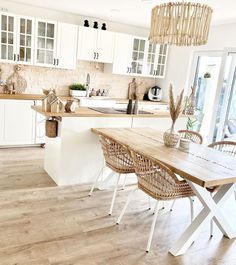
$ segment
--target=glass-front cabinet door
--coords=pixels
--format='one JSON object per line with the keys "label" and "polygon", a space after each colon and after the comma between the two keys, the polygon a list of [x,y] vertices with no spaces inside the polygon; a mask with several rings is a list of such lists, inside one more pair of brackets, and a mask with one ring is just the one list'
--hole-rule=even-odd
{"label": "glass-front cabinet door", "polygon": [[19,39],[18,37],[17,56],[17,60],[21,63],[32,64],[33,62],[33,50],[34,44],[33,46],[34,40],[34,23],[33,19],[28,18],[20,17],[18,21],[18,32]]}
{"label": "glass-front cabinet door", "polygon": [[36,23],[36,55],[35,64],[37,65],[50,66],[57,65],[57,60],[55,59],[56,45],[56,22],[43,21],[39,20]]}
{"label": "glass-front cabinet door", "polygon": [[0,19],[1,26],[0,24],[1,32],[1,36],[0,57],[2,61],[10,62],[12,61],[16,61],[15,46],[16,48],[16,17],[12,15],[5,14],[1,14],[1,21]]}
{"label": "glass-front cabinet door", "polygon": [[155,71],[154,75],[157,77],[163,77],[165,76],[165,72],[167,59],[168,48],[167,44],[161,44],[159,48],[159,51],[158,58]]}
{"label": "glass-front cabinet door", "polygon": [[155,68],[158,55],[158,52],[159,46],[156,44],[149,43],[148,46],[147,58],[146,69],[146,74],[151,76],[155,76],[156,72],[156,70]]}
{"label": "glass-front cabinet door", "polygon": [[144,70],[145,50],[146,42],[148,42],[144,39],[134,38],[133,40],[133,44],[132,57],[130,73],[135,74],[142,74]]}

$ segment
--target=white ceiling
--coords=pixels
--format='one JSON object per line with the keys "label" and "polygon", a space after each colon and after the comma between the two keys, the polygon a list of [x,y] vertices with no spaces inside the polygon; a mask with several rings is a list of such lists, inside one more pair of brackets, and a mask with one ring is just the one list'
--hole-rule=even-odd
{"label": "white ceiling", "polygon": [[[12,2],[28,4],[28,5],[42,7],[60,11],[68,12],[85,16],[99,18],[104,20],[145,27],[149,27],[150,21],[150,14],[152,7],[158,4],[165,2],[170,2],[163,0],[13,0]],[[220,24],[232,22],[236,22],[236,0],[192,0],[192,2],[198,2],[207,4],[212,7],[214,11],[213,16],[213,24]],[[180,1],[182,0],[175,0]]]}

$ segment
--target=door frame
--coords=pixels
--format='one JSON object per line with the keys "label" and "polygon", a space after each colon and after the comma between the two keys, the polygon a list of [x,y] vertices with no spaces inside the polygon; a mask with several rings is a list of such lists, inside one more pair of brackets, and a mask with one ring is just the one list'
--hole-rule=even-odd
{"label": "door frame", "polygon": [[[218,90],[218,84],[220,79],[222,66],[223,62],[224,52],[223,50],[205,50],[203,51],[197,51],[193,52],[192,58],[192,62],[190,72],[190,77],[188,81],[188,88],[187,95],[189,94],[191,87],[193,84],[195,80],[197,65],[198,67],[198,60],[200,56],[215,57],[221,57],[220,69],[217,81],[216,93],[214,101],[214,108],[216,104],[215,104],[217,96]],[[208,136],[206,140],[206,142],[212,142],[214,127],[212,130],[212,121],[216,119],[215,110],[215,109],[213,109],[213,113],[212,115],[210,127],[210,131],[208,132]]]}
{"label": "door frame", "polygon": [[226,48],[222,50],[213,50],[195,51],[193,54],[192,61],[192,65],[190,69],[190,77],[188,81],[188,89],[187,93],[189,93],[191,85],[192,85],[195,78],[197,65],[198,63],[198,57],[201,56],[216,57],[220,57],[222,58],[220,66],[220,69],[217,82],[216,92],[214,101],[213,112],[212,118],[210,122],[211,123],[210,128],[208,140],[212,142],[214,136],[214,132],[217,116],[217,112],[220,100],[221,91],[223,86],[225,70],[227,59],[229,53],[236,53],[236,48]]}
{"label": "door frame", "polygon": [[224,80],[225,68],[227,61],[228,54],[231,52],[236,51],[236,48],[226,48],[223,50],[223,54],[221,63],[220,70],[218,78],[217,86],[216,95],[214,102],[215,102],[213,110],[213,114],[210,127],[211,129],[209,133],[209,140],[210,138],[212,143],[212,141],[214,136],[214,132],[217,118],[217,113],[219,105],[221,92],[223,85]]}
{"label": "door frame", "polygon": [[[225,123],[229,113],[229,108],[231,104],[231,100],[233,100],[229,97],[232,95],[232,85],[233,80],[235,82],[234,78],[236,77],[232,76],[231,76],[226,85],[226,89],[223,101],[223,103],[220,120],[218,131],[217,129],[216,141],[222,141],[225,130]],[[225,71],[225,67],[227,62],[228,55],[234,53],[236,56],[236,48],[229,48],[224,50],[224,55],[223,59],[224,65],[222,65],[222,69],[220,77],[220,81],[218,82],[217,93],[218,97],[215,106],[214,115],[215,113],[214,126],[216,123],[217,113],[216,113],[218,109],[220,98],[220,94],[223,87]],[[236,57],[231,63],[231,68],[233,64],[236,66]],[[212,139],[213,137],[213,133],[215,132],[212,132]]]}

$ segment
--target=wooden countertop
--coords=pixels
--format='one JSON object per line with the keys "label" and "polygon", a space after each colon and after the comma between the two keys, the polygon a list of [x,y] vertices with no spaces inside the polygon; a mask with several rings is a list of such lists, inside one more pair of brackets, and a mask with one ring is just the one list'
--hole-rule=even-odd
{"label": "wooden countertop", "polygon": [[[45,96],[46,95],[40,94],[0,94],[0,99],[17,100],[42,100]],[[58,97],[59,97],[63,100],[71,99],[71,97],[69,96],[62,96],[58,95]]]}
{"label": "wooden countertop", "polygon": [[172,148],[166,147],[163,143],[163,133],[151,128],[91,128],[94,133],[103,135],[111,138],[130,149],[137,151],[146,156],[165,164],[182,177],[204,187],[209,187],[227,184],[236,182],[236,158],[234,157],[203,145],[191,143],[189,151],[182,151],[177,148]]}
{"label": "wooden countertop", "polygon": [[[41,114],[47,117],[94,117],[116,117],[118,118],[123,117],[128,118],[132,117],[141,118],[163,118],[170,117],[170,115],[168,111],[163,110],[153,111],[155,110],[150,111],[149,109],[149,112],[153,112],[153,114],[140,114],[136,115],[120,114],[107,114],[101,113],[91,109],[84,107],[77,108],[75,112],[73,113],[64,113],[66,112],[60,113],[55,113],[47,112],[43,111],[41,106],[32,106],[31,108]],[[184,116],[183,114],[182,118]]]}
{"label": "wooden countertop", "polygon": [[[23,100],[42,100],[45,96],[46,95],[40,94],[1,94],[0,92],[0,99],[4,99]],[[126,104],[128,103],[128,99],[110,98],[98,98],[100,99],[94,98],[87,98],[89,99],[93,99],[100,100],[98,99],[105,100],[113,100],[117,102],[115,103],[122,104]],[[161,102],[157,102],[141,100],[139,102],[140,104],[155,105],[167,105],[167,103],[162,101]],[[68,96],[63,96],[57,95],[63,100],[72,99],[72,97]],[[77,99],[78,101],[80,100],[78,99]]]}

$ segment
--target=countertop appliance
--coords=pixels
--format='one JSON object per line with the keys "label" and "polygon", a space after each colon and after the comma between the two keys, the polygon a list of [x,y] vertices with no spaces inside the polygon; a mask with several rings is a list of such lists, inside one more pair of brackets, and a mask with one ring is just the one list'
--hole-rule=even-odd
{"label": "countertop appliance", "polygon": [[160,87],[156,86],[152,87],[151,87],[148,92],[148,99],[151,101],[156,101],[158,102],[162,100],[162,89]]}

